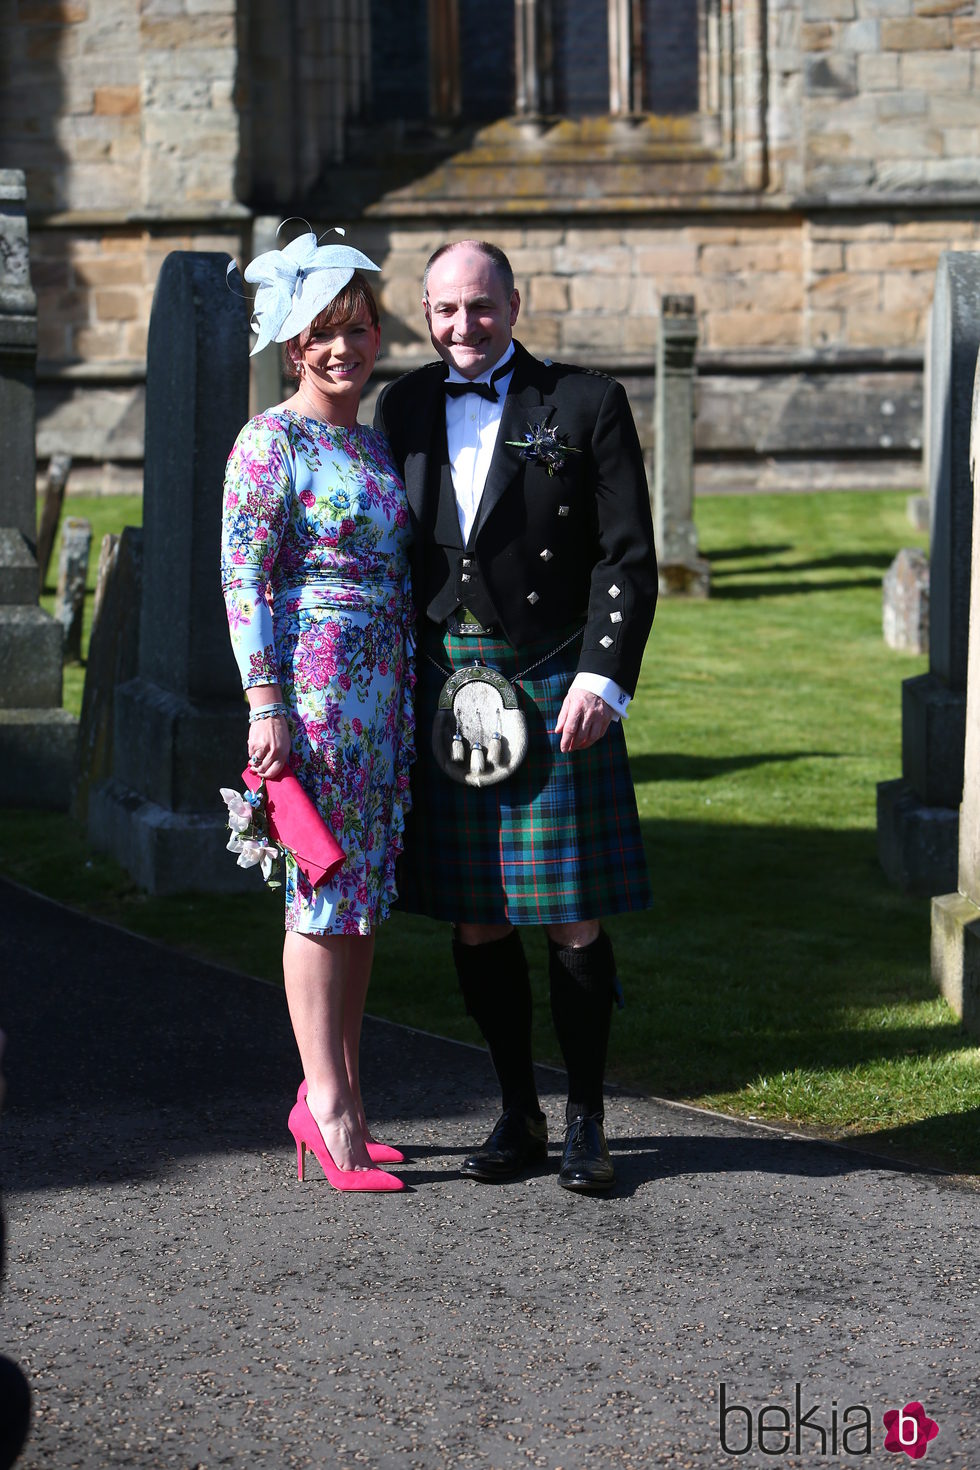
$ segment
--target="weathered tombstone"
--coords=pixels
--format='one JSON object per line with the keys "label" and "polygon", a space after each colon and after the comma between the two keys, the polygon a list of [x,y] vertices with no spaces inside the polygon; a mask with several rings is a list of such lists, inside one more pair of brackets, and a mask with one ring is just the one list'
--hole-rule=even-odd
{"label": "weathered tombstone", "polygon": [[92,535],[91,523],[82,517],[67,517],[63,523],[57,588],[54,611],[55,619],[61,624],[63,631],[63,657],[66,662],[80,660],[82,648],[82,630],[87,577]]}
{"label": "weathered tombstone", "polygon": [[115,691],[138,674],[139,627],[142,557],[142,529],[127,526],[120,535],[108,534],[103,538],[97,572],[91,634],[88,649],[83,697],[77,740],[71,814],[82,823],[87,821],[90,789],[112,775]]}
{"label": "weathered tombstone", "polygon": [[31,285],[24,176],[20,170],[0,170],[0,431],[4,454],[0,485],[0,805],[60,808],[68,805],[76,719],[62,709],[62,633],[59,624],[38,606],[39,582],[36,555],[35,418],[34,396],[37,328],[35,296]]}
{"label": "weathered tombstone", "polygon": [[50,460],[45,485],[45,491],[40,526],[38,533],[37,554],[40,588],[44,588],[61,512],[68,478],[72,462],[69,454],[54,454]]}
{"label": "weathered tombstone", "polygon": [[[281,402],[284,398],[281,351],[277,344],[267,350],[260,352],[250,359],[250,415],[255,415]],[[281,221],[280,216],[258,215],[253,219],[251,254],[252,258],[264,253],[282,248],[284,241],[279,239],[278,232]],[[233,277],[234,289],[241,289],[241,277]],[[247,290],[251,292],[255,289],[248,285]]]}
{"label": "weathered tombstone", "polygon": [[711,571],[708,562],[698,555],[698,539],[693,517],[694,481],[694,411],[695,355],[698,337],[694,296],[667,295],[662,298],[656,369],[655,428],[654,522],[661,595],[709,596]]}
{"label": "weathered tombstone", "polygon": [[980,253],[944,252],[937,269],[928,346],[929,409],[927,478],[931,511],[929,673],[904,681],[902,688],[902,778],[877,785],[878,857],[888,878],[906,891],[927,895],[951,890],[956,884],[958,813],[963,783],[973,493],[969,469],[969,438],[974,369],[980,340]]}
{"label": "weathered tombstone", "polygon": [[929,505],[929,498],[924,495],[916,495],[907,497],[906,506],[907,518],[911,526],[918,531],[928,531],[930,522]]}
{"label": "weathered tombstone", "polygon": [[927,555],[917,548],[903,548],[896,556],[883,581],[883,634],[886,644],[895,650],[922,654],[928,651],[929,607],[929,565]]}
{"label": "weathered tombstone", "polygon": [[248,410],[248,326],[245,300],[227,289],[225,255],[176,251],[166,258],[156,286],[148,341],[142,585],[137,676],[116,690],[111,778],[90,788],[89,832],[96,845],[107,849],[151,892],[232,890],[241,886],[242,875],[225,851],[227,828],[218,787],[236,784],[245,759],[247,719],[238,672],[230,647],[218,567],[221,494],[226,459]]}
{"label": "weathered tombstone", "polygon": [[[966,1026],[976,1032],[980,1031],[980,515],[974,513],[972,528],[972,562],[963,797],[960,812],[957,891],[933,898],[931,956],[933,979]],[[972,408],[971,469],[975,502],[980,493],[980,361],[977,357]]]}

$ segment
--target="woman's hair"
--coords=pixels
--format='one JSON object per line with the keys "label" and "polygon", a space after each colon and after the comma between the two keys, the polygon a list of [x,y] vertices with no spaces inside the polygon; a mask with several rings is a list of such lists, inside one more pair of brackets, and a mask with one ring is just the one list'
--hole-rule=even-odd
{"label": "woman's hair", "polygon": [[378,328],[380,320],[379,309],[372,288],[364,276],[355,271],[351,279],[324,309],[301,333],[282,344],[282,368],[284,377],[294,381],[298,379],[298,368],[295,357],[314,330],[329,327],[340,327],[356,319],[362,310],[366,310],[372,325]]}

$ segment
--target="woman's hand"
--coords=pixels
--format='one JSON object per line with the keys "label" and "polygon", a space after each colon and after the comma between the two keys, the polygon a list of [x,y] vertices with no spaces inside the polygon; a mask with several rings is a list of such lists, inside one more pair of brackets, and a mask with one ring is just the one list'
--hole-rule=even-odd
{"label": "woman's hand", "polygon": [[277,715],[258,720],[250,724],[248,742],[249,766],[260,776],[267,778],[277,778],[287,769],[291,745],[287,719],[283,716]]}

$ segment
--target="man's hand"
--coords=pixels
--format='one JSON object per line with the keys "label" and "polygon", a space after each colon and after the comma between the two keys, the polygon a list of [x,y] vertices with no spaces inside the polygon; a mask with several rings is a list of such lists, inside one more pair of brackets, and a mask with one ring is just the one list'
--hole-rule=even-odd
{"label": "man's hand", "polygon": [[554,731],[561,735],[560,750],[564,752],[585,749],[594,744],[605,734],[613,718],[614,711],[603,699],[587,690],[579,688],[569,690],[564,699]]}

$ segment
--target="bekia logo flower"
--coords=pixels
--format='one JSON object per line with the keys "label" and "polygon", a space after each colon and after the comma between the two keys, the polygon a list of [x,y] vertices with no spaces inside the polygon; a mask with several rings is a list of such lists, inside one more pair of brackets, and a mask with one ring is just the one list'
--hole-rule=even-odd
{"label": "bekia logo flower", "polygon": [[884,1446],[887,1451],[898,1452],[903,1451],[915,1460],[926,1456],[928,1443],[938,1435],[939,1429],[937,1422],[927,1416],[921,1403],[914,1401],[906,1404],[903,1409],[887,1411],[882,1417],[887,1433]]}

